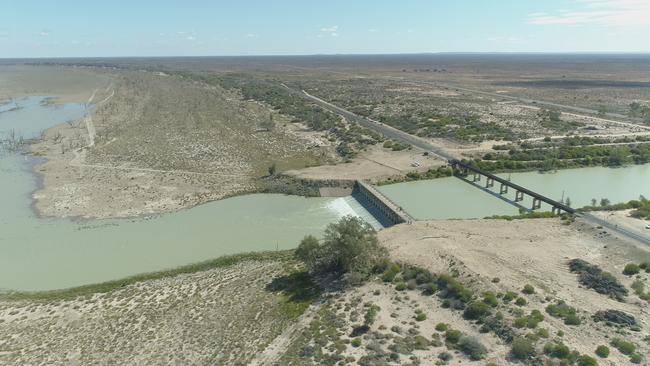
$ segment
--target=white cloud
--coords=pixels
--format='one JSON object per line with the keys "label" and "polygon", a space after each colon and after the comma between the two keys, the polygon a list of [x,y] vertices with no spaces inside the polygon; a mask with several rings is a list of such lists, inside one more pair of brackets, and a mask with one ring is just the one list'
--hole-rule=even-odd
{"label": "white cloud", "polygon": [[39,36],[43,37],[47,37],[49,36],[51,32],[46,30],[42,30],[44,31],[39,32]]}
{"label": "white cloud", "polygon": [[245,37],[248,38],[258,38],[259,36],[258,34],[250,33],[248,34],[246,34]]}
{"label": "white cloud", "polygon": [[338,29],[339,29],[338,25],[334,25],[329,27],[324,27],[320,29],[321,33],[321,37],[323,34],[327,34],[333,37],[338,37]]}
{"label": "white cloud", "polygon": [[186,40],[192,41],[196,40],[196,37],[192,36],[188,36],[187,35]]}
{"label": "white cloud", "polygon": [[607,26],[622,27],[639,26],[650,27],[650,1],[646,0],[574,0],[577,5],[580,5],[580,9],[568,10],[559,10],[553,14],[543,13],[533,13],[528,15],[528,23],[540,25],[558,24],[569,25],[575,25],[594,24]]}

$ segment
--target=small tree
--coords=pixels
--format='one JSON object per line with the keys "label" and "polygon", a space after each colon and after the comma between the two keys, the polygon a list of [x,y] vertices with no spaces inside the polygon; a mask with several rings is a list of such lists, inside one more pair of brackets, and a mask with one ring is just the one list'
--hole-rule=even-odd
{"label": "small tree", "polygon": [[387,250],[379,245],[375,230],[367,223],[358,217],[346,216],[336,223],[332,223],[326,228],[322,242],[310,236],[304,238],[296,251],[296,256],[303,261],[311,272],[318,272],[328,270],[333,270],[343,272],[353,272],[365,275],[370,274],[373,268],[387,258]]}

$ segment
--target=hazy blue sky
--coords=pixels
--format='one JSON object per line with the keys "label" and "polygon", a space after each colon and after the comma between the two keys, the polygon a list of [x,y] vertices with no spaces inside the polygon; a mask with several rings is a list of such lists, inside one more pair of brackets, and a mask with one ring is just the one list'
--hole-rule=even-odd
{"label": "hazy blue sky", "polygon": [[650,0],[319,0],[234,0],[230,1],[118,0],[105,1],[41,0],[1,0],[0,5],[0,57],[125,56],[299,54],[364,53],[475,52],[528,52],[605,51],[650,52]]}

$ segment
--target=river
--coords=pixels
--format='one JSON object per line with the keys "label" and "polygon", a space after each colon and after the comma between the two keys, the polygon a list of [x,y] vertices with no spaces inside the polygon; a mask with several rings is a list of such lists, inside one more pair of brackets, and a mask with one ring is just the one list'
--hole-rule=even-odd
{"label": "river", "polygon": [[[32,157],[15,154],[1,154],[0,162],[0,289],[32,291],[64,288],[115,279],[135,274],[165,269],[234,253],[294,248],[306,234],[321,235],[326,225],[348,214],[360,216],[377,228],[381,226],[353,197],[331,198],[309,198],[271,194],[255,194],[231,198],[168,214],[136,219],[82,220],[37,218],[31,208],[31,194],[38,186],[31,169]],[[605,197],[615,202],[637,198],[641,193],[650,198],[650,165],[615,168],[591,168],[564,170],[549,175],[532,172],[507,174],[512,181],[556,199],[570,197],[574,208],[590,204],[591,199]],[[381,186],[379,190],[418,219],[480,218],[493,215],[513,215],[519,213],[517,208],[456,178],[446,178]],[[0,138],[12,130],[25,137],[37,136],[42,130],[57,124],[81,118],[85,112],[83,105],[73,104],[58,106],[43,104],[42,96],[16,100],[20,108],[10,111],[8,105],[0,106]],[[521,203],[529,208],[531,203],[528,199]],[[506,197],[514,198],[512,190]]]}

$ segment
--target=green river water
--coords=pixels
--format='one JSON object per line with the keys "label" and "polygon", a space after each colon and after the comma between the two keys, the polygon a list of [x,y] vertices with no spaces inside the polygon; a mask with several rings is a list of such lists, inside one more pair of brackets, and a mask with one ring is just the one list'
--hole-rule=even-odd
{"label": "green river water", "polygon": [[[31,208],[31,194],[38,186],[30,167],[32,159],[21,154],[0,154],[0,290],[23,290],[27,291],[57,289],[105,281],[145,272],[160,270],[235,253],[293,248],[305,234],[320,235],[327,224],[345,215],[358,215],[379,229],[380,225],[353,197],[331,198],[307,198],[274,194],[256,194],[231,198],[168,214],[145,218],[80,221],[65,219],[45,219],[36,217]],[[417,218],[478,218],[495,214],[517,214],[516,208],[454,177],[434,180],[406,183],[380,187],[381,191]],[[553,198],[560,198],[563,189],[576,206],[587,204],[591,198],[607,197],[614,202],[636,198],[640,194],[650,195],[650,165],[617,169],[595,168],[562,171],[554,174],[522,173],[512,175],[511,179],[521,185],[547,194]],[[21,108],[13,111],[6,105],[0,107],[0,137],[13,130],[26,137],[34,136],[47,127],[82,117],[84,112],[83,105],[50,106],[42,104],[43,97],[32,97],[16,101]]]}

